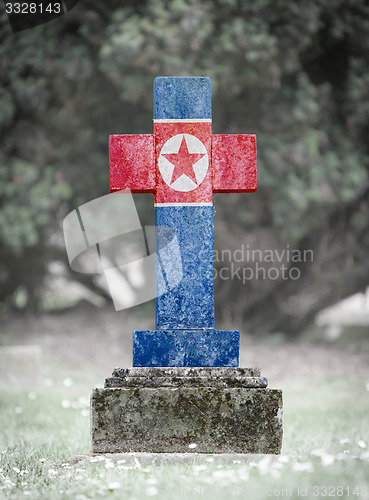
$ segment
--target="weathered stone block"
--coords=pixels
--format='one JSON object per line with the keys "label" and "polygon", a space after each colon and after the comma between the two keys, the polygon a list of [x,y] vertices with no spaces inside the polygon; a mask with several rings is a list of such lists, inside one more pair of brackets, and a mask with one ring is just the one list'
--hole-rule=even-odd
{"label": "weathered stone block", "polygon": [[[218,374],[213,370],[211,375],[206,376],[205,368],[192,368],[192,375],[178,377],[180,368],[176,368],[176,374],[165,373],[165,369],[157,368],[144,387],[144,377],[119,369],[114,370],[114,376],[106,381],[107,387],[94,390],[91,399],[91,410],[92,452],[97,453],[138,452],[185,453],[190,451],[189,444],[196,443],[195,452],[203,453],[279,453],[282,445],[282,391],[260,388],[260,384],[266,386],[266,378],[250,375],[252,372],[234,372],[243,368],[233,368],[228,377],[223,375],[226,368],[220,368]],[[158,378],[165,379],[166,386],[158,386]],[[196,378],[201,379],[201,383],[196,384]],[[240,385],[232,387],[232,383]]]}

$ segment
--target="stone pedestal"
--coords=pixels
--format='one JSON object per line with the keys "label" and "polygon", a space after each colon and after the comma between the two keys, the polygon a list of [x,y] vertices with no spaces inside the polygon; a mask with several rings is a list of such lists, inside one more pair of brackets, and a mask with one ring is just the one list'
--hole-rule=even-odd
{"label": "stone pedestal", "polygon": [[251,368],[204,368],[136,367],[124,369],[119,368],[115,369],[111,378],[107,378],[103,389],[94,389],[91,398],[91,424],[92,452],[97,453],[138,452],[187,453],[191,450],[198,453],[280,453],[282,442],[282,390],[267,389],[267,380],[260,376],[260,370]]}

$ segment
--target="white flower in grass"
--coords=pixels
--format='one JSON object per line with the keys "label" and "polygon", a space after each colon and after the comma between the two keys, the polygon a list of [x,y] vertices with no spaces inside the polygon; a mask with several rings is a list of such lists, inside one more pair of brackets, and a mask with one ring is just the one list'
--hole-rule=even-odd
{"label": "white flower in grass", "polygon": [[282,469],[284,465],[283,464],[283,463],[276,461],[272,464],[273,469],[277,469],[278,470]]}
{"label": "white flower in grass", "polygon": [[109,491],[113,491],[120,488],[121,486],[119,482],[115,481],[108,483],[108,487]]}
{"label": "white flower in grass", "polygon": [[150,477],[146,480],[147,484],[154,485],[158,483],[158,480],[154,477]]}
{"label": "white flower in grass", "polygon": [[5,477],[3,481],[4,481],[4,483],[5,487],[10,488],[12,488],[12,486],[15,486],[15,483],[11,481],[9,477]]}
{"label": "white flower in grass", "polygon": [[36,400],[37,398],[37,394],[34,392],[29,392],[28,394],[28,398],[31,400]]}
{"label": "white flower in grass", "polygon": [[27,490],[26,490],[22,492],[24,493],[23,494],[27,496],[32,494],[31,493],[31,492]]}
{"label": "white flower in grass", "polygon": [[216,470],[212,472],[212,474],[213,478],[222,479],[227,476],[227,471],[225,470]]}
{"label": "white flower in grass", "polygon": [[20,473],[21,472],[19,468],[15,467],[13,467],[13,471],[17,472],[15,473]]}
{"label": "white flower in grass", "polygon": [[61,402],[61,406],[64,408],[69,408],[71,406],[71,402],[68,400],[66,399]]}
{"label": "white flower in grass", "polygon": [[332,455],[329,454],[325,454],[321,456],[321,464],[324,466],[328,466],[332,465],[335,461],[335,457]]}
{"label": "white flower in grass", "polygon": [[257,467],[260,473],[263,474],[267,473],[269,470],[271,463],[272,458],[269,456],[265,456],[257,463]]}
{"label": "white flower in grass", "polygon": [[105,468],[114,468],[114,463],[111,461],[106,461],[105,466]]}
{"label": "white flower in grass", "polygon": [[149,496],[156,496],[158,494],[159,490],[154,486],[150,486],[150,487],[146,489],[146,495]]}
{"label": "white flower in grass", "polygon": [[16,414],[21,414],[23,410],[22,409],[22,408],[18,406],[19,407],[16,407],[14,411],[15,411]]}
{"label": "white flower in grass", "polygon": [[325,454],[326,453],[325,450],[321,449],[316,449],[311,452],[311,455],[317,456],[321,456]]}
{"label": "white flower in grass", "polygon": [[366,390],[369,391],[369,381],[366,385]]}
{"label": "white flower in grass", "polygon": [[41,463],[43,463],[47,460],[44,458],[43,458],[39,459],[40,464]]}
{"label": "white flower in grass", "polygon": [[302,462],[297,462],[292,465],[292,469],[297,472],[313,472],[314,470],[313,464],[310,462],[306,462],[300,463]]}
{"label": "white flower in grass", "polygon": [[63,380],[63,385],[66,387],[71,387],[73,385],[73,381],[72,379],[68,377]]}
{"label": "white flower in grass", "polygon": [[78,401],[81,407],[88,407],[90,406],[90,402],[88,397],[83,396],[78,398]]}
{"label": "white flower in grass", "polygon": [[205,464],[197,464],[193,465],[193,470],[196,471],[202,471],[207,470],[207,465]]}
{"label": "white flower in grass", "polygon": [[341,438],[339,441],[339,443],[343,445],[344,444],[350,443],[349,442],[349,438]]}
{"label": "white flower in grass", "polygon": [[208,457],[206,460],[206,462],[210,463],[214,462],[214,458],[212,457]]}
{"label": "white flower in grass", "polygon": [[91,459],[90,457],[90,462],[93,463],[99,462],[100,461],[98,457],[92,457]]}
{"label": "white flower in grass", "polygon": [[364,441],[360,440],[357,443],[360,448],[364,449],[368,446],[367,445]]}
{"label": "white flower in grass", "polygon": [[238,476],[241,481],[247,481],[249,478],[249,472],[247,468],[248,467],[241,467],[238,472]]}
{"label": "white flower in grass", "polygon": [[270,473],[273,478],[276,479],[280,478],[281,476],[281,472],[279,470],[275,469],[271,469]]}
{"label": "white flower in grass", "polygon": [[344,453],[337,453],[339,454],[335,455],[335,459],[338,460],[345,460],[347,459],[347,455],[343,452]]}
{"label": "white flower in grass", "polygon": [[84,410],[81,410],[81,416],[86,417],[88,417],[90,415],[90,411],[86,409],[82,409]]}
{"label": "white flower in grass", "polygon": [[117,461],[117,464],[122,464],[126,463],[126,460],[125,459],[121,459]]}
{"label": "white flower in grass", "polygon": [[196,443],[192,443],[188,445],[188,448],[190,449],[194,449],[198,446],[197,445]]}
{"label": "white flower in grass", "polygon": [[54,477],[59,473],[54,469],[49,469],[48,472],[49,477]]}

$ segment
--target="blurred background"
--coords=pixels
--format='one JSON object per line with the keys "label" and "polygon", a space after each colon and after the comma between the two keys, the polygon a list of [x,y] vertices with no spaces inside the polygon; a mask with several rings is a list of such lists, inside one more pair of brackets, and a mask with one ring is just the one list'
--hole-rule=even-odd
{"label": "blurred background", "polygon": [[[369,282],[369,6],[364,0],[310,0],[302,3],[285,0],[142,0],[97,2],[81,0],[75,8],[57,20],[13,35],[4,11],[0,17],[0,134],[0,343],[5,349],[16,344],[39,344],[42,333],[44,349],[55,350],[57,336],[63,337],[64,354],[72,361],[81,356],[81,344],[72,344],[80,333],[87,339],[85,359],[97,359],[96,339],[105,343],[106,357],[116,353],[130,366],[130,339],[133,330],[154,325],[154,301],[116,313],[108,293],[95,276],[71,271],[64,247],[62,220],[79,205],[109,193],[108,134],[152,133],[152,87],[156,75],[208,76],[212,79],[213,101],[213,133],[255,133],[258,141],[258,191],[254,194],[215,195],[216,303],[217,328],[238,328],[244,336],[270,336],[272,343],[305,335],[329,341],[347,337],[361,348],[369,333],[369,299],[365,292]],[[134,195],[142,225],[153,225],[153,195]],[[117,351],[108,345],[113,336],[123,347]]]}

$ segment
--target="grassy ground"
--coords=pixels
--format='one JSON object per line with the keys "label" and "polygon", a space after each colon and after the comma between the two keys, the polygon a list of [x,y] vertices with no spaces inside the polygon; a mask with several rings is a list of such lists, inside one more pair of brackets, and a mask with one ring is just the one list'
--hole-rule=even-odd
{"label": "grassy ground", "polygon": [[[106,338],[99,344],[92,317],[88,330],[94,339],[93,345],[71,337],[64,331],[59,344],[57,333],[50,323],[38,324],[34,331],[48,332],[44,336],[30,338],[29,343],[42,345],[44,356],[42,376],[45,382],[41,387],[26,389],[0,388],[0,498],[57,500],[62,499],[139,499],[153,497],[165,500],[181,498],[220,499],[245,498],[256,499],[280,497],[299,498],[339,497],[357,499],[369,499],[369,371],[367,359],[362,357],[362,352],[345,351],[306,343],[270,345],[248,340],[243,366],[262,366],[264,375],[269,377],[271,387],[281,388],[284,392],[284,443],[281,457],[256,457],[248,463],[237,463],[237,457],[231,456],[227,464],[212,456],[193,455],[193,463],[172,465],[149,463],[139,459],[116,462],[106,457],[98,461],[93,457],[73,465],[71,458],[76,455],[89,453],[89,395],[95,382],[102,381],[101,372],[108,377],[115,364],[130,365],[110,360],[117,351],[121,359],[125,352],[129,358],[130,348],[123,345],[121,336],[114,340],[114,325],[109,326],[110,338],[107,346]],[[91,357],[94,353],[106,352],[107,361],[91,372],[96,363]],[[74,357],[80,360],[78,366],[67,361]],[[7,330],[14,340],[15,328],[12,322],[12,330]],[[117,340],[121,351],[114,347]],[[72,344],[74,355],[68,352]],[[58,324],[68,325],[59,319]]]}
{"label": "grassy ground", "polygon": [[296,383],[284,386],[285,413],[283,454],[279,459],[259,458],[248,464],[237,463],[219,464],[216,458],[209,457],[190,465],[143,465],[137,460],[133,464],[113,463],[107,459],[71,465],[70,460],[73,455],[89,453],[88,389],[83,387],[56,387],[33,391],[2,391],[0,402],[0,498],[65,499],[81,500],[90,498],[137,499],[153,496],[161,499],[184,498],[262,498],[283,496],[293,498],[304,496],[308,498],[328,496],[351,498],[369,498],[369,403],[368,392],[362,380],[333,378],[307,388],[306,384]]}

